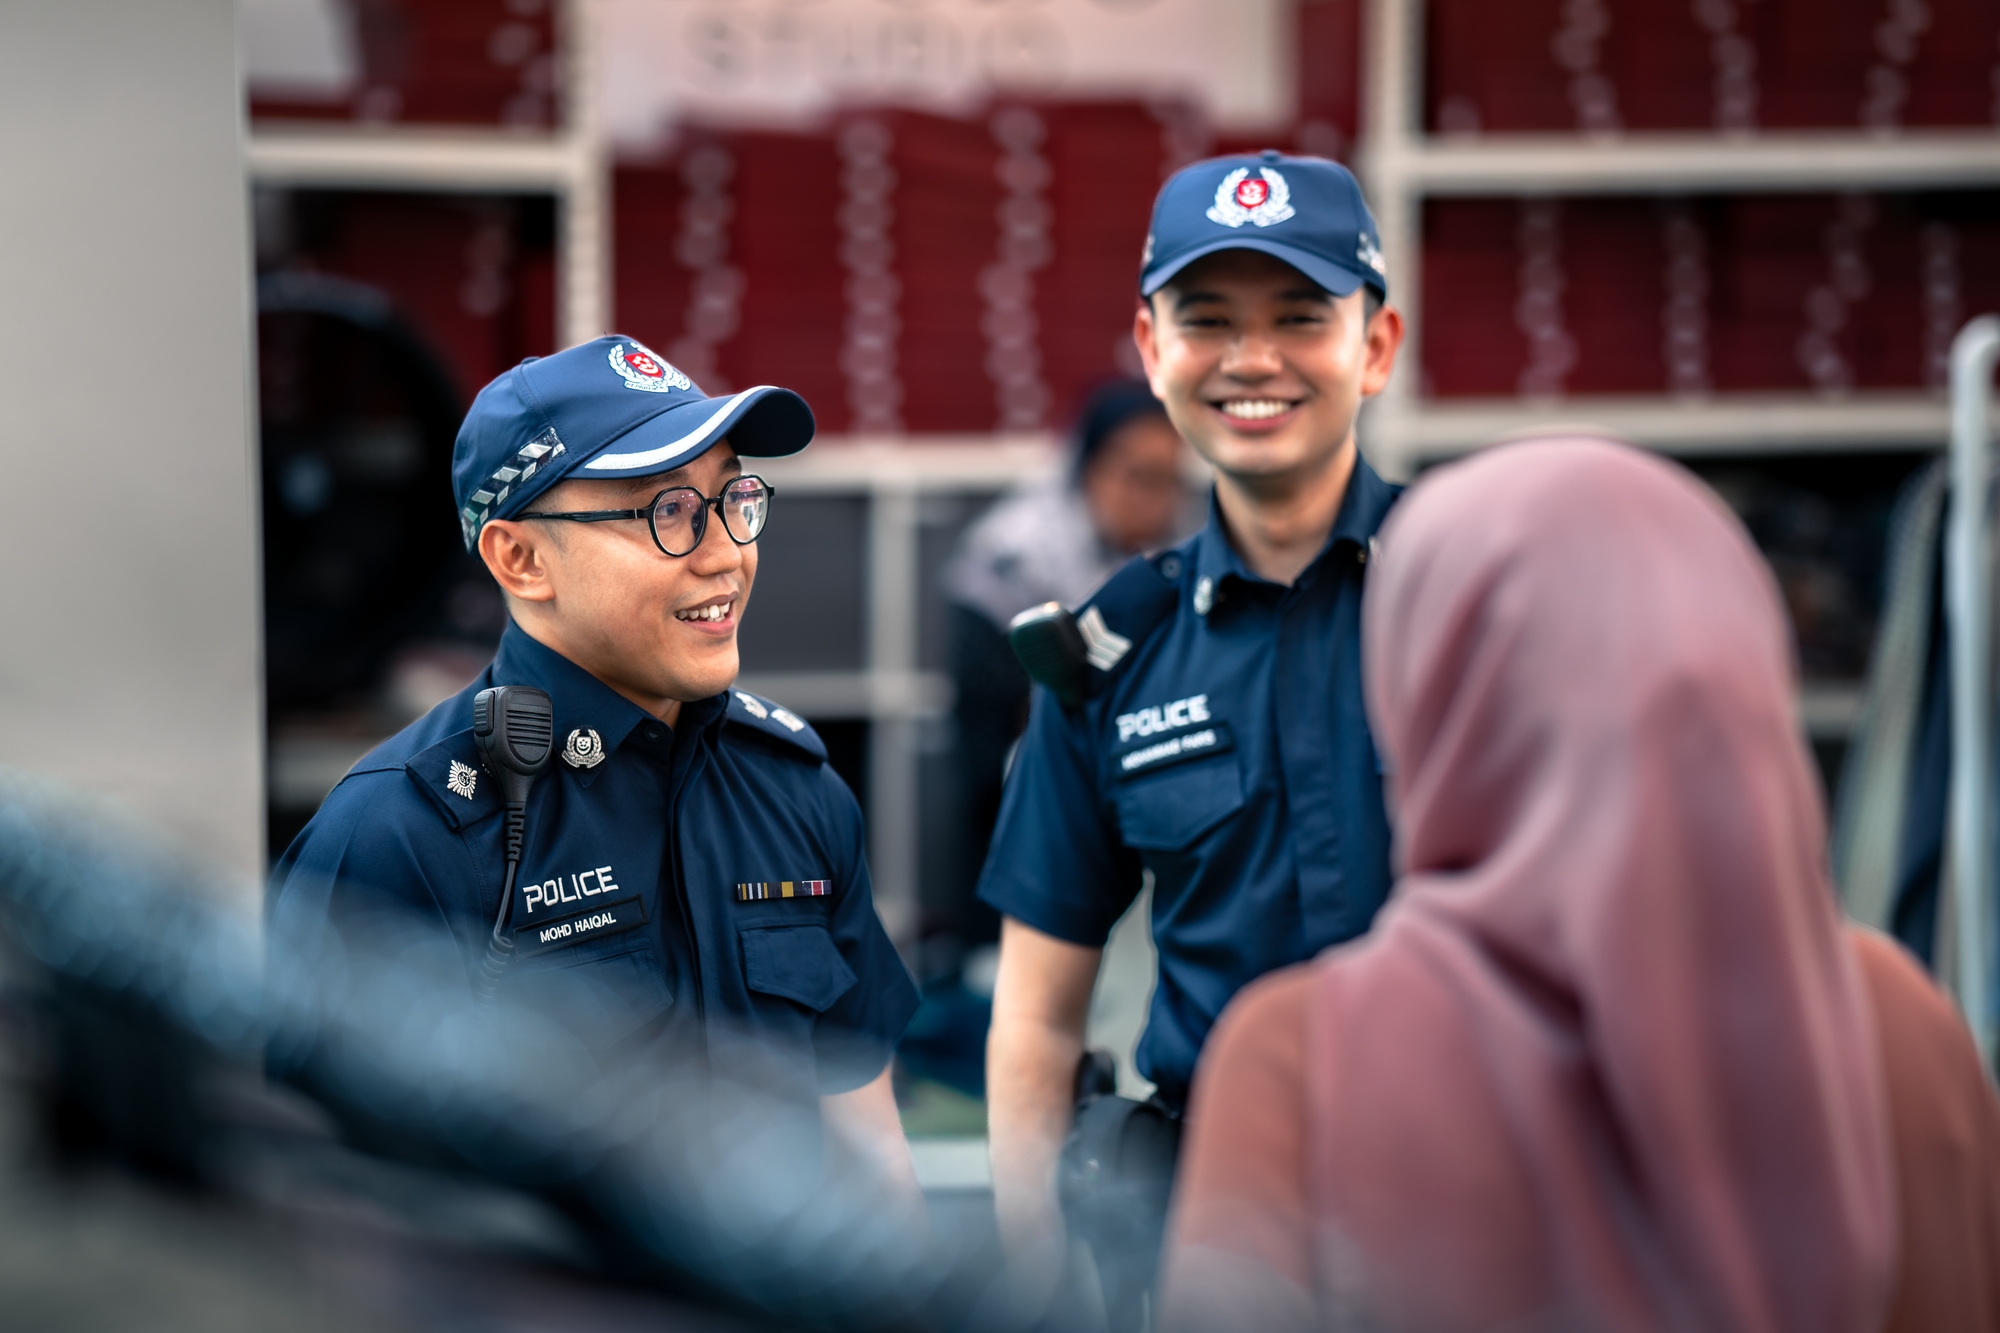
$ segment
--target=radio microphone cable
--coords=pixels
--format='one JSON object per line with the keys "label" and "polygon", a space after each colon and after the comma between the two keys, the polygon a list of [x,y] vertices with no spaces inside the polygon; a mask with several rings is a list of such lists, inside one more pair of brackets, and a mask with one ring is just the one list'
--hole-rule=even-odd
{"label": "radio microphone cable", "polygon": [[506,807],[507,860],[500,903],[477,986],[479,1000],[488,1000],[512,959],[515,944],[508,928],[524,842],[526,803],[537,779],[547,768],[553,756],[553,707],[548,693],[527,686],[500,686],[479,691],[474,700],[474,738],[487,770],[500,787]]}

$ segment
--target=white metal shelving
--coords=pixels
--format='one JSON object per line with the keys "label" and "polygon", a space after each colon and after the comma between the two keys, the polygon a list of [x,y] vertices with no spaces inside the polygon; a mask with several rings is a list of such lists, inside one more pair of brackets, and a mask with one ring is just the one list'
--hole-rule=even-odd
{"label": "white metal shelving", "polygon": [[1461,453],[1520,429],[1555,421],[1594,425],[1673,453],[1810,453],[1872,448],[1941,449],[1950,429],[1945,397],[1924,393],[1785,394],[1571,398],[1552,400],[1425,401],[1416,390],[1422,355],[1422,210],[1427,197],[1889,190],[2000,185],[2000,134],[1985,130],[1692,133],[1427,135],[1422,126],[1423,0],[1369,0],[1365,16],[1364,119],[1360,166],[1409,335],[1399,374],[1364,419],[1364,439],[1378,467],[1404,478],[1425,460]]}

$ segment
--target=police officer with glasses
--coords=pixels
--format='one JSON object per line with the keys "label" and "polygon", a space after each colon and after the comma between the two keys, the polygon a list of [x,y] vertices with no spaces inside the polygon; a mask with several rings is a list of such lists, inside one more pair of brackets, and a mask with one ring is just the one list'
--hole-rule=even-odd
{"label": "police officer with glasses", "polygon": [[[1178,172],[1158,193],[1144,252],[1134,335],[1153,392],[1216,475],[1206,527],[1183,545],[1124,566],[1079,613],[1089,664],[1087,696],[1071,707],[1040,689],[1008,782],[979,894],[1005,918],[987,1059],[991,1148],[1001,1232],[1016,1256],[1058,1256],[1064,1212],[1092,1244],[1116,1325],[1151,1280],[1188,1082],[1211,1024],[1242,985],[1366,931],[1389,886],[1389,832],[1361,690],[1360,609],[1372,539],[1397,494],[1358,452],[1354,425],[1361,402],[1387,385],[1404,330],[1391,306],[1374,223],[1352,174],[1332,161],[1267,153],[1201,162]],[[1105,939],[1150,872],[1159,973],[1136,1063],[1158,1089],[1152,1105],[1109,1117],[1080,1072],[1087,1012]],[[1124,1231],[1124,1256],[1099,1248],[1106,1227]]]}
{"label": "police officer with glasses", "polygon": [[[394,945],[464,977],[468,991],[527,1007],[608,1048],[667,1034],[704,1052],[711,1067],[754,1071],[762,1086],[816,1102],[916,1194],[889,1079],[889,1059],[918,999],[873,907],[861,812],[810,725],[777,703],[737,689],[737,634],[753,585],[773,490],[744,461],[803,450],[815,432],[811,411],[796,393],[767,385],[711,399],[672,366],[630,339],[611,335],[508,370],[479,393],[455,443],[453,476],[463,534],[503,591],[511,617],[494,662],[470,686],[365,756],[340,783],[277,865],[267,901],[272,966],[336,971],[342,946]],[[475,732],[492,726],[480,693],[498,685],[544,691],[554,714],[542,732],[553,757],[529,790],[515,845],[514,893],[503,909],[511,826],[501,779]]]}

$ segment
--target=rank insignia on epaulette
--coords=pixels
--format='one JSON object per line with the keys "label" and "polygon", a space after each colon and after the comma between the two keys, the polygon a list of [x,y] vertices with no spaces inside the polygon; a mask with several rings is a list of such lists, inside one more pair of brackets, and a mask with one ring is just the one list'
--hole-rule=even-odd
{"label": "rank insignia on epaulette", "polygon": [[828,896],[830,892],[830,880],[800,880],[796,881],[773,881],[738,883],[736,887],[736,895],[739,901],[760,901],[801,897]]}

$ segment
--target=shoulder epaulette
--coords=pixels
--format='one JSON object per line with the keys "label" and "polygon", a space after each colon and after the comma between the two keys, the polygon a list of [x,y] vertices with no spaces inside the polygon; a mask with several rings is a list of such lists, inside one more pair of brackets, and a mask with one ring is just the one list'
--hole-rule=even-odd
{"label": "shoulder epaulette", "polygon": [[[469,728],[448,736],[410,756],[401,767],[455,829],[462,829],[504,809],[499,788],[486,770]],[[371,771],[358,764],[353,772]]]}
{"label": "shoulder epaulette", "polygon": [[1193,545],[1192,541],[1150,557],[1135,557],[1116,572],[1078,612],[1077,627],[1083,638],[1091,670],[1086,693],[1094,697],[1115,677],[1131,652],[1171,618],[1178,604]]}
{"label": "shoulder epaulette", "polygon": [[826,762],[827,754],[824,742],[806,721],[781,705],[739,689],[729,690],[727,721],[747,727],[803,752],[817,762]]}

